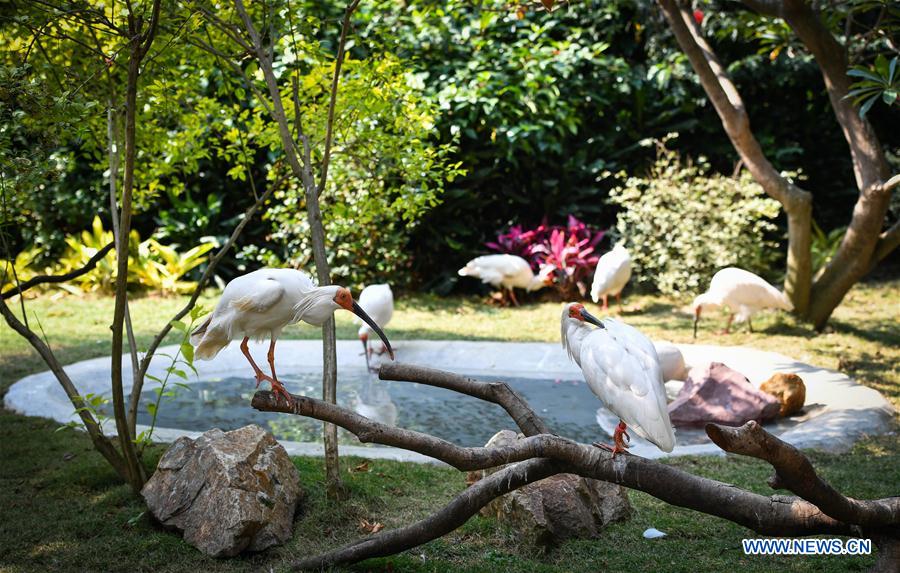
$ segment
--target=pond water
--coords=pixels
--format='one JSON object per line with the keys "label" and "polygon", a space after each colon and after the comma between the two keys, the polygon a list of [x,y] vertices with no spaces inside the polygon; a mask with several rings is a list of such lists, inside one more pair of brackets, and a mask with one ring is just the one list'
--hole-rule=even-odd
{"label": "pond water", "polygon": [[[382,381],[374,374],[362,374],[355,377],[341,376],[338,385],[338,403],[360,414],[383,423],[428,433],[464,446],[482,446],[500,429],[515,429],[514,423],[500,406],[447,390],[414,383]],[[248,378],[226,377],[195,382],[184,388],[175,388],[175,397],[164,397],[159,409],[157,427],[202,431],[215,427],[228,431],[253,422],[267,428],[279,439],[305,442],[321,440],[321,422],[299,416],[255,411],[249,404],[256,388]],[[597,423],[598,400],[583,381],[573,380],[531,379],[503,377],[504,381],[521,394],[534,406],[540,405],[538,412],[557,434],[584,442],[608,439]],[[321,372],[279,376],[291,393],[316,397],[321,396]],[[145,404],[156,400],[153,390],[142,393],[143,404],[137,423],[150,425],[151,419]],[[343,443],[358,444],[356,437],[339,428],[339,440]],[[501,378],[478,376],[479,380],[494,381]]]}

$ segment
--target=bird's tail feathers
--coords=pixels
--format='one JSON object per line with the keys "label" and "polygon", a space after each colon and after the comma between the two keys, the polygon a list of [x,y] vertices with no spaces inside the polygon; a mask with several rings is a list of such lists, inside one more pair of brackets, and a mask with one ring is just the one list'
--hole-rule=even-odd
{"label": "bird's tail feathers", "polygon": [[205,337],[195,348],[194,358],[202,360],[212,360],[223,348],[227,347],[230,341],[226,339],[222,340],[209,337]]}

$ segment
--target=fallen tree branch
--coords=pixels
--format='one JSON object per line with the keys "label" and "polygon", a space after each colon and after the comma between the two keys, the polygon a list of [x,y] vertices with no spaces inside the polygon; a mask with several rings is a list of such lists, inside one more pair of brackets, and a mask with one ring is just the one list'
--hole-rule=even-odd
{"label": "fallen tree branch", "polygon": [[504,469],[476,482],[444,507],[422,520],[401,528],[384,531],[331,551],[292,563],[292,568],[299,570],[320,570],[331,566],[354,563],[367,559],[395,554],[448,534],[461,526],[483,507],[498,497],[526,485],[565,471],[564,465],[549,459],[534,459]]}
{"label": "fallen tree branch", "polygon": [[[737,429],[708,425],[707,434],[726,451],[760,458],[774,465],[779,477],[777,485],[783,484],[806,499],[779,495],[762,496],[728,484],[690,474],[669,465],[625,453],[613,458],[608,451],[550,434],[534,434],[502,447],[463,447],[425,433],[389,426],[369,419],[347,409],[311,397],[293,396],[294,403],[289,406],[267,391],[257,391],[251,403],[258,410],[302,415],[338,425],[356,435],[361,441],[399,447],[433,457],[464,471],[513,464],[476,483],[429,517],[405,527],[386,531],[322,554],[293,562],[295,569],[314,569],[357,562],[374,557],[391,555],[436,539],[456,529],[492,500],[519,487],[559,473],[569,473],[637,489],[670,504],[721,517],[764,535],[795,536],[822,534],[856,536],[867,534],[879,540],[879,564],[891,562],[900,538],[900,497],[862,502],[846,498],[818,477],[809,461],[796,449],[773,436],[753,421]],[[545,426],[524,399],[502,383],[487,383],[428,368],[396,363],[381,366],[381,379],[418,382],[474,396],[503,406],[526,433]]]}
{"label": "fallen tree branch", "polygon": [[497,404],[503,407],[526,436],[551,433],[543,420],[533,410],[524,398],[502,382],[485,383],[451,373],[429,368],[403,363],[392,362],[381,366],[378,378],[385,380],[420,383],[450,390],[468,395]]}
{"label": "fallen tree branch", "polygon": [[[310,397],[294,396],[295,405],[291,407],[276,401],[272,392],[260,391],[254,395],[252,404],[257,410],[292,413],[334,423],[357,435],[361,441],[400,447],[436,458],[462,470],[482,469],[512,462],[522,462],[492,476],[502,475],[521,485],[559,473],[569,473],[618,484],[645,492],[668,503],[727,519],[762,534],[795,536],[821,534],[860,535],[858,524],[833,519],[807,500],[780,495],[765,496],[742,490],[732,485],[696,476],[659,462],[631,455],[619,455],[614,459],[604,450],[552,435],[540,435],[523,438],[513,445],[495,448],[459,446],[427,434],[389,426],[370,420],[351,411]],[[502,490],[493,497],[464,492],[443,509],[422,521],[404,528],[388,531],[330,552],[294,563],[297,568],[310,568],[355,562],[373,557],[387,555],[419,545],[452,531],[491,500],[513,489]],[[536,479],[519,482],[520,476],[538,476],[543,464],[551,464],[557,470]],[[871,503],[894,505],[900,500],[886,499]],[[443,529],[448,524],[458,524],[449,529]],[[895,522],[887,521],[880,525],[890,525]],[[486,491],[495,491],[489,484]],[[475,385],[486,383],[469,381]]]}
{"label": "fallen tree branch", "polygon": [[66,282],[79,277],[93,270],[97,263],[105,257],[115,246],[114,241],[106,245],[98,251],[80,268],[74,271],[59,275],[43,275],[37,276],[7,290],[0,297],[5,300],[21,294],[30,289],[41,284],[52,284]]}

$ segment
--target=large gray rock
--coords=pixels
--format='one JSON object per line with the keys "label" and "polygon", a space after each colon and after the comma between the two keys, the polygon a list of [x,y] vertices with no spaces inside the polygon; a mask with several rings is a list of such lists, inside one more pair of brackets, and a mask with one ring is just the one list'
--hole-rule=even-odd
{"label": "large gray rock", "polygon": [[686,382],[676,399],[667,405],[671,422],[676,426],[702,426],[709,422],[735,426],[741,425],[751,420],[762,422],[774,419],[779,413],[780,403],[778,399],[757,389],[740,373],[719,362],[713,362],[705,367],[696,367],[691,369]]}
{"label": "large gray rock", "polygon": [[155,472],[141,492],[153,516],[166,527],[182,532],[185,540],[206,554],[216,557],[234,556],[245,550],[259,551],[284,542],[291,537],[294,514],[302,493],[299,483],[299,474],[284,449],[270,433],[254,424],[233,431],[209,430],[195,440],[183,437],[174,442],[162,457]]}
{"label": "large gray rock", "polygon": [[[481,511],[482,515],[493,517],[511,526],[532,543],[546,547],[555,545],[568,538],[596,538],[607,524],[626,519],[631,515],[631,507],[624,487],[571,474],[559,474],[525,486],[494,500]],[[503,430],[490,439],[485,447],[498,447],[512,444],[523,436],[509,430]],[[468,481],[473,482],[507,466],[500,466],[479,472],[470,472]]]}

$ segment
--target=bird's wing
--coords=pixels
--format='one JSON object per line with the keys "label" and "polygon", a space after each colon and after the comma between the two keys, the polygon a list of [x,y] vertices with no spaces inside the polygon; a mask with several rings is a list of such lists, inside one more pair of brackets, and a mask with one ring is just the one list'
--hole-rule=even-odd
{"label": "bird's wing", "polygon": [[661,368],[652,342],[635,329],[618,321],[603,320],[605,328],[593,331],[581,346],[581,365],[585,378],[592,390],[606,406],[638,434],[654,443],[666,452],[674,448],[674,434],[667,412]]}
{"label": "bird's wing", "polygon": [[267,277],[256,281],[241,285],[240,292],[236,292],[229,305],[237,311],[262,313],[267,311],[273,307],[281,299],[285,292],[283,285],[273,277]]}

